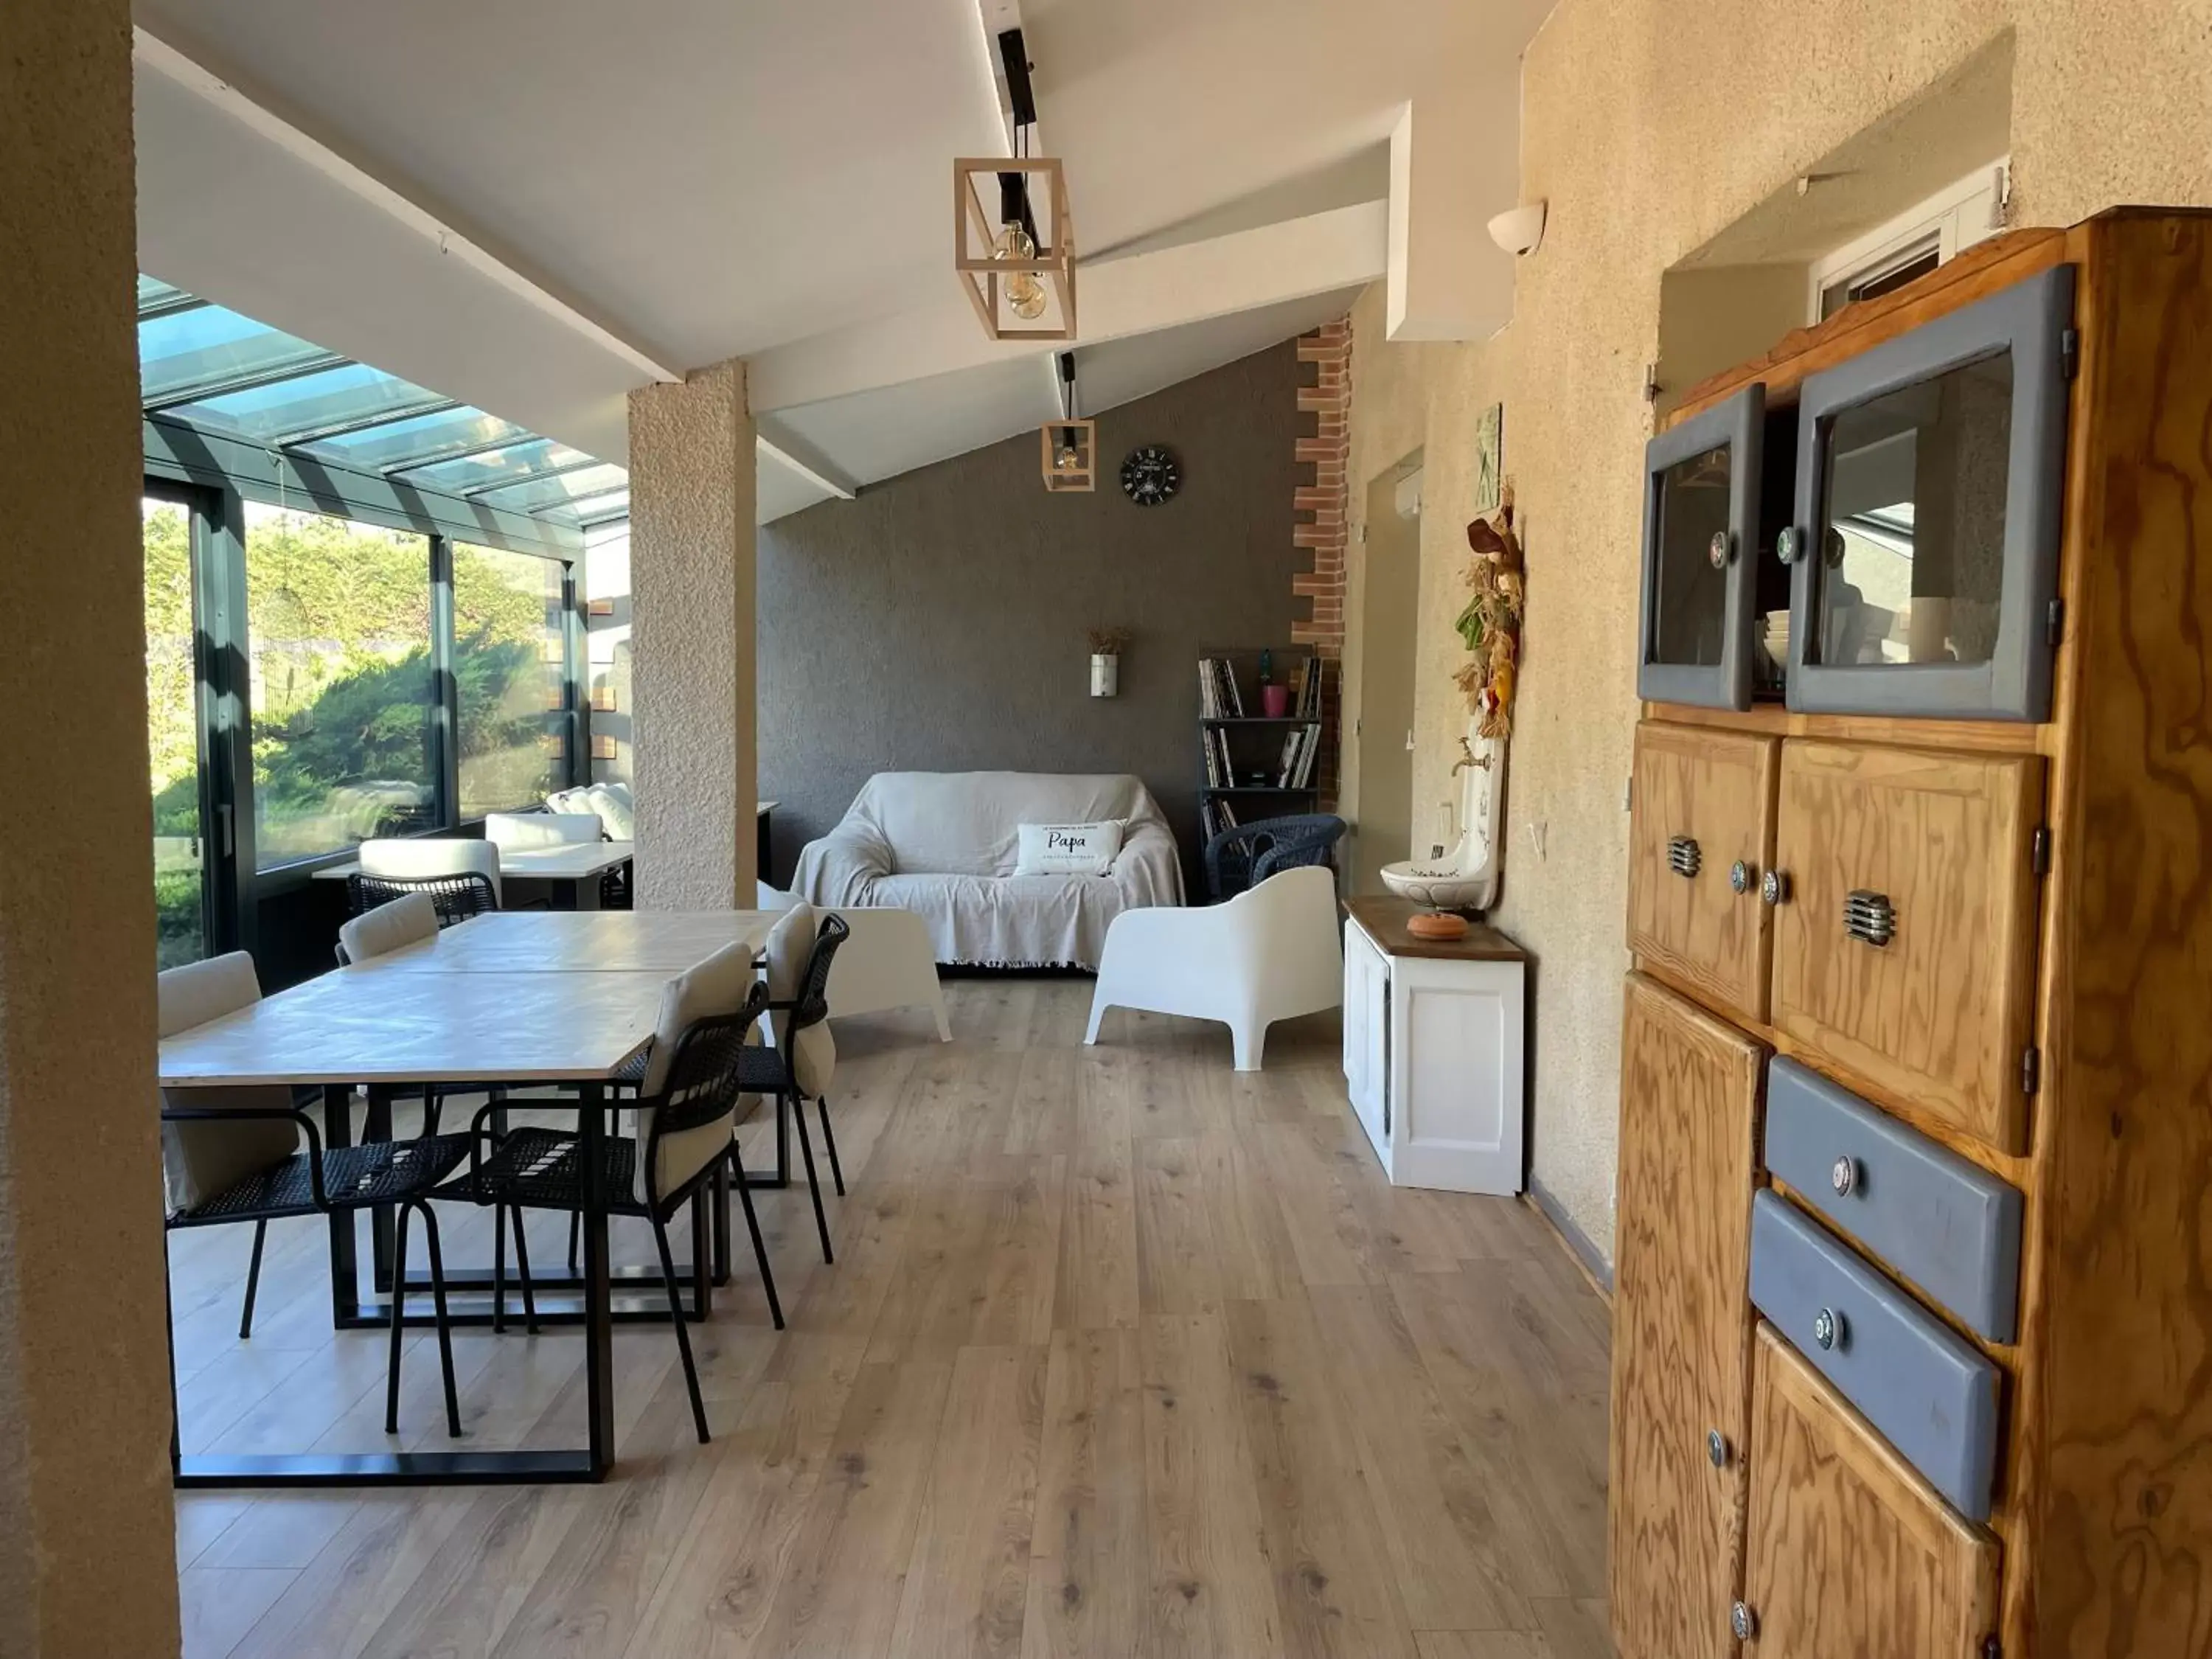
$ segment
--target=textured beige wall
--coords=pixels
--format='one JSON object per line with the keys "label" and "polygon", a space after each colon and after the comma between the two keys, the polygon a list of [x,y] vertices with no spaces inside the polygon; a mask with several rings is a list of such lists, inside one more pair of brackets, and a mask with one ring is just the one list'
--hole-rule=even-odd
{"label": "textured beige wall", "polygon": [[1523,195],[1551,202],[1546,244],[1518,267],[1515,321],[1496,340],[1468,347],[1384,344],[1378,294],[1356,310],[1352,490],[1418,446],[1428,466],[1414,824],[1427,835],[1462,714],[1451,681],[1474,415],[1496,397],[1505,401],[1504,463],[1519,491],[1529,557],[1529,630],[1509,781],[1504,900],[1498,919],[1536,953],[1533,1152],[1535,1176],[1607,1255],[1613,1238],[1626,821],[1622,805],[1633,731],[1640,455],[1651,421],[1641,392],[1645,366],[1658,356],[1662,273],[1820,160],[2014,29],[2011,137],[2016,222],[2066,224],[2120,201],[2212,204],[2212,0],[1866,0],[1850,7],[1800,0],[1565,0],[1532,44],[1523,71]]}
{"label": "textured beige wall", "polygon": [[13,1659],[176,1655],[179,1638],[167,1449],[169,1426],[154,1039],[154,930],[143,674],[139,428],[133,296],[135,246],[130,15],[126,0],[0,8],[0,446],[9,478],[5,592],[16,625],[0,656],[0,690],[43,799],[66,804],[66,830],[10,859],[0,882],[0,1651]]}
{"label": "textured beige wall", "polygon": [[695,371],[683,384],[647,386],[630,396],[633,775],[637,809],[639,904],[650,909],[750,908],[756,897],[756,438],[739,362]]}

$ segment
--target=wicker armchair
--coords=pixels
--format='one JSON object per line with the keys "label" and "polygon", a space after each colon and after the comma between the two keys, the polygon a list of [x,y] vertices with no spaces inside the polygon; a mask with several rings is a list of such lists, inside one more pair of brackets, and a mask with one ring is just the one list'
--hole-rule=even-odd
{"label": "wicker armchair", "polygon": [[1210,898],[1218,902],[1254,887],[1282,869],[1331,865],[1334,846],[1347,830],[1345,821],[1332,815],[1281,816],[1237,826],[1211,838],[1202,853]]}

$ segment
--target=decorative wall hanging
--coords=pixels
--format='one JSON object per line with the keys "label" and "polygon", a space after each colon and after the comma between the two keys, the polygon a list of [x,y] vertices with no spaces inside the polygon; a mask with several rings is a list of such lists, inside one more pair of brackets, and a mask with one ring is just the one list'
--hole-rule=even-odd
{"label": "decorative wall hanging", "polygon": [[1500,506],[1502,482],[1502,403],[1492,404],[1477,416],[1475,436],[1475,480],[1474,513],[1480,517],[1496,512]]}
{"label": "decorative wall hanging", "polygon": [[1118,693],[1118,659],[1131,641],[1130,631],[1121,627],[1090,630],[1088,637],[1091,651],[1091,695],[1094,697],[1115,697]]}
{"label": "decorative wall hanging", "polygon": [[1501,484],[1499,506],[1490,518],[1478,517],[1468,525],[1468,535],[1474,555],[1465,579],[1473,595],[1454,625],[1473,658],[1455,678],[1467,698],[1470,712],[1478,717],[1480,737],[1502,738],[1509,737],[1525,600],[1525,573],[1522,550],[1515,531],[1513,494],[1510,483]]}
{"label": "decorative wall hanging", "polygon": [[1063,418],[1041,427],[1041,471],[1048,494],[1094,492],[1097,477],[1097,422],[1077,417],[1074,354],[1065,351],[1058,355]]}
{"label": "decorative wall hanging", "polygon": [[1150,507],[1165,503],[1179,491],[1182,478],[1179,464],[1171,451],[1159,445],[1146,445],[1133,450],[1124,462],[1120,475],[1122,489],[1137,506]]}

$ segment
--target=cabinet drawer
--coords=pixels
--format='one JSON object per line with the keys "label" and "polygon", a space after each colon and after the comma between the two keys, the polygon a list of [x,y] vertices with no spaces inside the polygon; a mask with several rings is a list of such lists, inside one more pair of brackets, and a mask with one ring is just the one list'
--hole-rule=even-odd
{"label": "cabinet drawer", "polygon": [[1742,1602],[1735,1620],[1754,1640],[1743,1650],[1770,1659],[1808,1659],[1845,1655],[1919,1659],[1984,1659],[1984,1644],[1996,1632],[1999,1546],[1985,1531],[1962,1520],[1858,1418],[1848,1403],[1766,1325],[1755,1336],[1752,1397],[1751,1478]]}
{"label": "cabinet drawer", "polygon": [[2006,1344],[2015,1339],[2021,1198],[2018,1191],[1801,1065],[1780,1056],[1770,1062],[1764,1149],[1765,1167],[1831,1219],[1986,1339]]}
{"label": "cabinet drawer", "polygon": [[2024,1055],[2030,1039],[2037,890],[2030,854],[2043,792],[2039,757],[1931,753],[1792,739],[1783,745],[1776,833],[1772,1024],[1871,1083],[2009,1153],[2025,1151]]}
{"label": "cabinet drawer", "polygon": [[1772,804],[1778,744],[1774,740],[1730,732],[1647,721],[1638,728],[1632,791],[1629,945],[1633,951],[1717,1005],[1762,1022],[1767,1017],[1771,912],[1759,899],[1759,883],[1773,848]]}
{"label": "cabinet drawer", "polygon": [[1771,1191],[1754,1196],[1751,1234],[1750,1300],[1941,1494],[1971,1520],[1985,1520],[1990,1514],[1996,1446],[1999,1374],[1989,1362],[1827,1232]]}

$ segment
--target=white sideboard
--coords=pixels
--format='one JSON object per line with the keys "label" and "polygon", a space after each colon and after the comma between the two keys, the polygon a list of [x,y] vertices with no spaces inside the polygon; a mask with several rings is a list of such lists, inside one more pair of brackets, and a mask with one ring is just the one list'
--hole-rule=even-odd
{"label": "white sideboard", "polygon": [[1524,1189],[1526,957],[1521,948],[1495,929],[1473,925],[1463,939],[1445,943],[1413,938],[1403,924],[1419,908],[1392,897],[1349,900],[1344,952],[1343,1066],[1352,1108],[1393,1184],[1508,1196]]}

